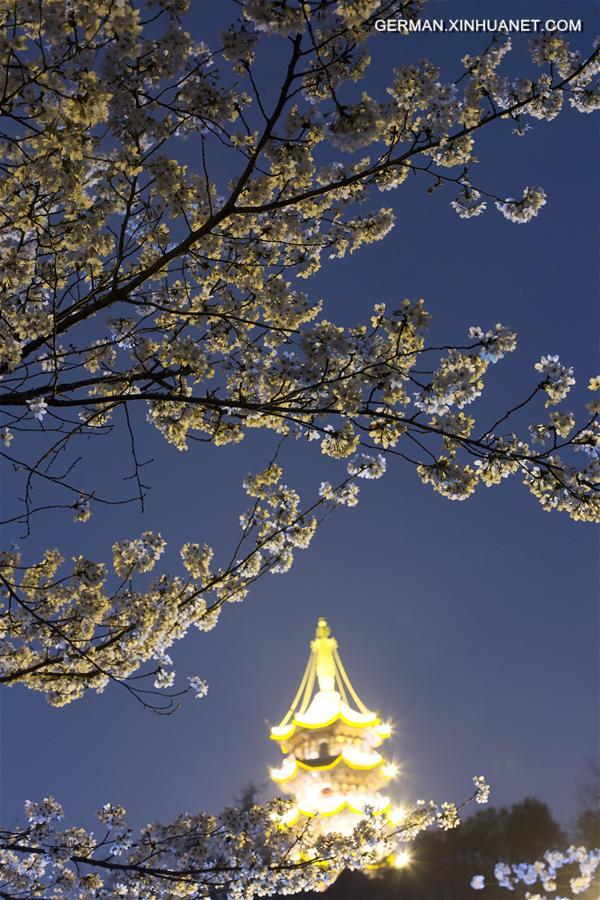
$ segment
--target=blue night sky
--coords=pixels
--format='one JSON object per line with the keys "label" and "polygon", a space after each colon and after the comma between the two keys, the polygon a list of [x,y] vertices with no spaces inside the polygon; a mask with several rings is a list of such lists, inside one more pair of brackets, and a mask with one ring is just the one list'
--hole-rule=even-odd
{"label": "blue night sky", "polygon": [[[171,649],[182,686],[187,675],[200,674],[211,685],[204,701],[185,696],[178,714],[162,717],[145,711],[118,686],[55,711],[38,695],[19,687],[2,692],[2,821],[9,826],[21,813],[23,801],[51,794],[65,804],[70,822],[90,823],[90,814],[108,800],[126,805],[132,825],[172,817],[185,810],[219,810],[250,780],[267,784],[267,767],[279,760],[266,728],[283,716],[300,680],[317,616],[326,615],[340,644],[342,659],[362,700],[396,722],[393,754],[402,767],[397,799],[464,799],[476,774],[488,776],[494,804],[511,804],[530,794],[546,801],[565,825],[571,820],[585,761],[598,752],[598,555],[595,529],[544,511],[517,479],[486,491],[463,503],[448,502],[421,484],[410,466],[391,459],[385,478],[363,484],[358,508],[334,513],[287,575],[260,580],[244,603],[226,608],[216,629],[207,635],[194,630]],[[576,369],[574,412],[581,414],[587,380],[597,369],[598,307],[598,119],[569,111],[552,123],[537,123],[523,139],[512,136],[508,124],[498,123],[478,137],[475,184],[505,196],[519,196],[526,185],[545,187],[549,202],[530,225],[511,225],[492,208],[476,220],[460,220],[451,208],[452,188],[426,194],[427,179],[414,177],[382,200],[396,209],[397,225],[388,238],[341,261],[331,261],[315,279],[299,284],[314,298],[324,297],[326,317],[344,324],[367,320],[373,303],[423,297],[434,318],[431,343],[462,342],[470,325],[503,322],[519,332],[519,349],[489,372],[489,398],[476,406],[485,422],[526,397],[535,383],[534,363],[544,354],[555,353]],[[41,517],[26,552],[57,543],[69,556],[84,552],[104,559],[114,541],[152,528],[168,539],[167,567],[184,541],[208,542],[226,553],[237,537],[237,517],[246,505],[241,479],[269,461],[273,440],[252,434],[239,446],[216,449],[199,443],[182,455],[138,417],[142,456],[155,459],[145,472],[152,485],[143,518],[135,507],[100,509],[86,527]],[[374,94],[396,63],[428,56],[442,65],[445,77],[459,75],[462,55],[482,49],[486,36],[430,35],[407,39],[384,33],[372,39],[373,66],[366,85]],[[508,15],[583,18],[584,34],[574,36],[573,44],[587,51],[599,29],[595,2],[460,2],[431,3],[426,16]],[[284,451],[287,481],[311,499],[323,478],[335,479],[339,468],[312,444]],[[118,433],[87,448],[87,464],[99,485],[119,484],[128,467]],[[209,43],[235,12],[228,0],[194,0],[187,28]],[[515,74],[526,65],[526,36],[518,37],[504,67]],[[259,76],[276,83],[277,56]],[[3,483],[7,510],[11,505],[8,475]]]}

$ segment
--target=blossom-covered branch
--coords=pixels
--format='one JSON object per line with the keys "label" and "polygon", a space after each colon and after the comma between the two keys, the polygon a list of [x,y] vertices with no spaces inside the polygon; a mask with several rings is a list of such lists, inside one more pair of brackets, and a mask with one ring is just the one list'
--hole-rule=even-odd
{"label": "blossom-covered branch", "polygon": [[298,825],[288,825],[290,801],[277,800],[245,810],[232,808],[217,816],[205,814],[183,814],[170,824],[149,823],[136,837],[126,823],[124,807],[106,803],[97,815],[103,830],[102,836],[78,827],[62,829],[58,825],[64,814],[61,805],[50,797],[38,803],[26,802],[27,825],[12,830],[0,829],[0,896],[22,897],[52,897],[107,898],[140,898],[211,897],[221,890],[232,900],[250,900],[254,897],[322,888],[334,881],[342,868],[358,869],[381,863],[398,852],[398,847],[431,826],[446,829],[458,827],[459,810],[471,802],[487,803],[489,788],[482,776],[476,776],[474,793],[460,805],[420,801],[395,813],[395,825],[387,817],[374,815],[363,817],[350,835],[322,834],[309,819]]}
{"label": "blossom-covered branch", "polygon": [[[274,460],[263,472],[246,477],[245,490],[253,503],[240,518],[241,534],[234,551],[224,566],[213,566],[213,547],[188,542],[179,551],[185,572],[184,576],[161,575],[145,586],[143,577],[154,570],[167,545],[161,535],[147,531],[138,538],[113,544],[112,581],[105,565],[78,555],[68,571],[58,550],[49,550],[37,564],[22,566],[19,551],[0,554],[0,584],[7,604],[1,619],[2,659],[0,666],[0,685],[22,684],[44,693],[51,704],[59,707],[81,697],[89,688],[101,693],[110,681],[121,684],[144,705],[162,713],[176,709],[176,698],[190,688],[198,698],[206,694],[207,684],[198,676],[188,677],[189,688],[170,692],[176,678],[168,648],[194,625],[203,632],[214,628],[224,604],[243,600],[254,581],[266,573],[285,573],[291,566],[295,551],[308,547],[317,526],[340,503],[351,503],[356,494],[355,479],[369,475],[369,461],[362,462],[326,497],[322,496],[301,511],[299,494],[279,482],[283,471]],[[154,691],[139,680],[153,676]],[[152,669],[136,674],[148,662]]]}
{"label": "blossom-covered branch", "polygon": [[[590,897],[589,891],[600,886],[597,871],[600,864],[600,849],[588,849],[584,846],[573,845],[564,850],[549,850],[544,853],[543,859],[530,863],[510,864],[502,862],[495,866],[494,875],[498,885],[512,892],[522,886],[534,888],[534,893],[528,890],[524,893],[525,900],[569,900],[566,891],[572,896],[586,895]],[[475,875],[471,882],[471,887],[477,890],[482,890],[487,886],[484,875]],[[540,887],[543,893],[537,891],[536,885]]]}

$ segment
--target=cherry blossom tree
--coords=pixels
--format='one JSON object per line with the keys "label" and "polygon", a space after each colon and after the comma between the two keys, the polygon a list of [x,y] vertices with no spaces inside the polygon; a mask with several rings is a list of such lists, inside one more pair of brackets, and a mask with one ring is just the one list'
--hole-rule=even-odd
{"label": "cherry blossom tree", "polygon": [[[516,348],[516,334],[504,325],[468,328],[464,345],[435,347],[427,343],[428,314],[422,300],[401,300],[389,309],[377,303],[367,321],[345,329],[322,317],[322,307],[298,286],[323,264],[383,238],[394,227],[392,210],[377,205],[377,195],[400,188],[410,172],[459,191],[451,202],[461,217],[480,215],[489,204],[514,223],[526,223],[543,208],[544,190],[526,186],[519,200],[496,196],[472,180],[476,134],[496,123],[519,131],[529,119],[554,120],[565,104],[587,113],[600,106],[598,49],[581,59],[556,32],[533,37],[529,47],[540,74],[536,80],[499,74],[512,45],[508,36],[495,36],[484,53],[462,59],[462,75],[445,84],[433,62],[398,66],[385,96],[374,98],[359,88],[369,63],[368,39],[377,16],[418,17],[421,0],[304,0],[294,3],[251,0],[212,49],[185,31],[185,0],[161,0],[154,4],[12,0],[3,6],[2,70],[1,287],[0,352],[3,455],[24,504],[11,521],[32,528],[41,509],[68,510],[84,524],[99,504],[125,502],[136,497],[103,497],[94,488],[92,473],[74,467],[91,437],[125,434],[138,501],[146,494],[133,411],[142,405],[149,425],[180,452],[199,440],[219,446],[241,442],[251,428],[274,432],[280,446],[269,466],[244,483],[252,504],[242,516],[240,541],[229,556],[217,556],[210,542],[184,544],[181,573],[155,572],[166,543],[151,531],[114,544],[111,563],[50,548],[34,561],[15,548],[0,558],[2,684],[26,684],[60,706],[115,680],[152,705],[135,678],[148,663],[158,689],[169,689],[174,678],[167,649],[192,626],[212,629],[224,604],[241,599],[264,572],[285,572],[333,507],[356,505],[359,479],[380,477],[391,457],[412,464],[422,482],[449,499],[460,500],[516,474],[546,510],[562,510],[581,522],[597,520],[597,401],[579,423],[560,406],[575,382],[572,369],[551,355],[534,364],[527,397],[500,414],[490,428],[465,411],[482,394],[487,370]],[[346,468],[310,502],[284,483],[277,457],[282,441],[320,441],[321,452]],[[261,89],[255,67],[263,46],[285,55],[277,91]],[[528,436],[510,431],[510,416],[542,399],[549,411],[536,412]],[[226,155],[231,175],[222,185],[212,173],[217,155]],[[196,168],[178,162],[183,139],[195,146]],[[35,504],[40,486],[52,495],[49,503]],[[192,688],[203,694],[204,681],[193,675]]]}
{"label": "cherry blossom tree", "polygon": [[[537,78],[502,73],[512,47],[508,35],[495,36],[483,53],[463,57],[453,81],[444,82],[435,63],[398,64],[385,93],[375,98],[362,88],[376,18],[417,19],[424,0],[246,0],[213,48],[186,31],[186,0],[77,0],[3,0],[0,45],[2,148],[0,183],[0,362],[2,455],[23,505],[8,523],[34,530],[43,510],[85,524],[100,505],[144,501],[146,486],[136,410],[179,452],[200,441],[218,446],[240,443],[251,429],[272,433],[275,444],[270,464],[244,481],[250,504],[241,516],[239,541],[229,552],[194,534],[181,549],[181,571],[159,569],[166,540],[151,531],[114,543],[110,561],[50,546],[38,560],[14,546],[0,557],[0,683],[39,690],[57,707],[116,681],[146,705],[169,712],[177,698],[168,648],[191,628],[212,629],[225,603],[240,601],[263,573],[284,573],[333,509],[357,504],[360,480],[381,477],[390,461],[408,463],[424,484],[453,501],[517,475],[545,510],[563,511],[579,522],[598,520],[598,402],[590,402],[579,420],[562,405],[575,382],[572,368],[553,355],[532,363],[532,382],[498,414],[491,428],[466,411],[483,393],[487,370],[516,348],[516,335],[507,325],[468,326],[462,344],[434,346],[426,342],[430,317],[421,298],[376,305],[352,328],[337,326],[310,295],[307,282],[327,259],[334,261],[388,235],[394,214],[377,199],[415,175],[429,187],[451,188],[451,206],[464,218],[480,216],[488,208],[520,225],[544,211],[544,188],[515,184],[515,198],[500,196],[474,179],[475,143],[481,129],[508,127],[520,136],[531,119],[552,121],[566,105],[584,114],[600,108],[599,50],[581,56],[557,33],[536,34],[529,46]],[[282,449],[291,441],[318,441],[323,455],[337,461],[337,473],[305,501],[283,480]],[[84,465],[88,441],[107,435],[126,442],[121,458],[134,494],[102,496]],[[510,420],[528,406],[533,412],[529,432],[517,435]],[[266,54],[280,68],[262,85],[260,61]],[[38,847],[14,871],[40,870]],[[201,697],[207,684],[192,674],[188,688]],[[193,148],[195,165],[181,163],[183,141]],[[64,833],[77,849],[73,862],[88,838]]]}

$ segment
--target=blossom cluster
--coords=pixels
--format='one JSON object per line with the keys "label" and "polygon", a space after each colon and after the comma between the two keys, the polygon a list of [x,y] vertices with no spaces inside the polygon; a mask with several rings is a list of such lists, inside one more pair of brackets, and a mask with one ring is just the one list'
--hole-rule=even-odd
{"label": "blossom cluster", "polygon": [[509,221],[519,224],[527,223],[536,216],[541,208],[546,202],[546,195],[543,189],[540,188],[536,189],[528,187],[524,189],[522,198],[520,200],[508,199],[505,201],[497,201],[496,206]]}
{"label": "blossom cluster", "polygon": [[[529,900],[571,900],[564,892],[567,888],[572,896],[579,896],[587,893],[590,888],[598,887],[597,872],[600,865],[600,849],[589,849],[584,846],[573,845],[563,851],[551,850],[545,852],[542,859],[531,863],[508,864],[502,861],[495,866],[494,875],[499,886],[511,891],[521,884],[531,888],[538,883],[544,893],[526,891],[525,897]],[[475,875],[471,882],[471,887],[476,890],[483,890],[487,886],[484,875]]]}

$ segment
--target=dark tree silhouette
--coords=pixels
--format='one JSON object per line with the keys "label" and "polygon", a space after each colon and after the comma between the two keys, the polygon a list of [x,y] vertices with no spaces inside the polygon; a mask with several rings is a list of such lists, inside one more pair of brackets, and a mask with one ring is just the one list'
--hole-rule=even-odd
{"label": "dark tree silhouette", "polygon": [[596,760],[589,760],[586,765],[586,774],[578,792],[579,810],[576,821],[575,830],[575,837],[577,841],[589,846],[600,846],[600,763]]}

